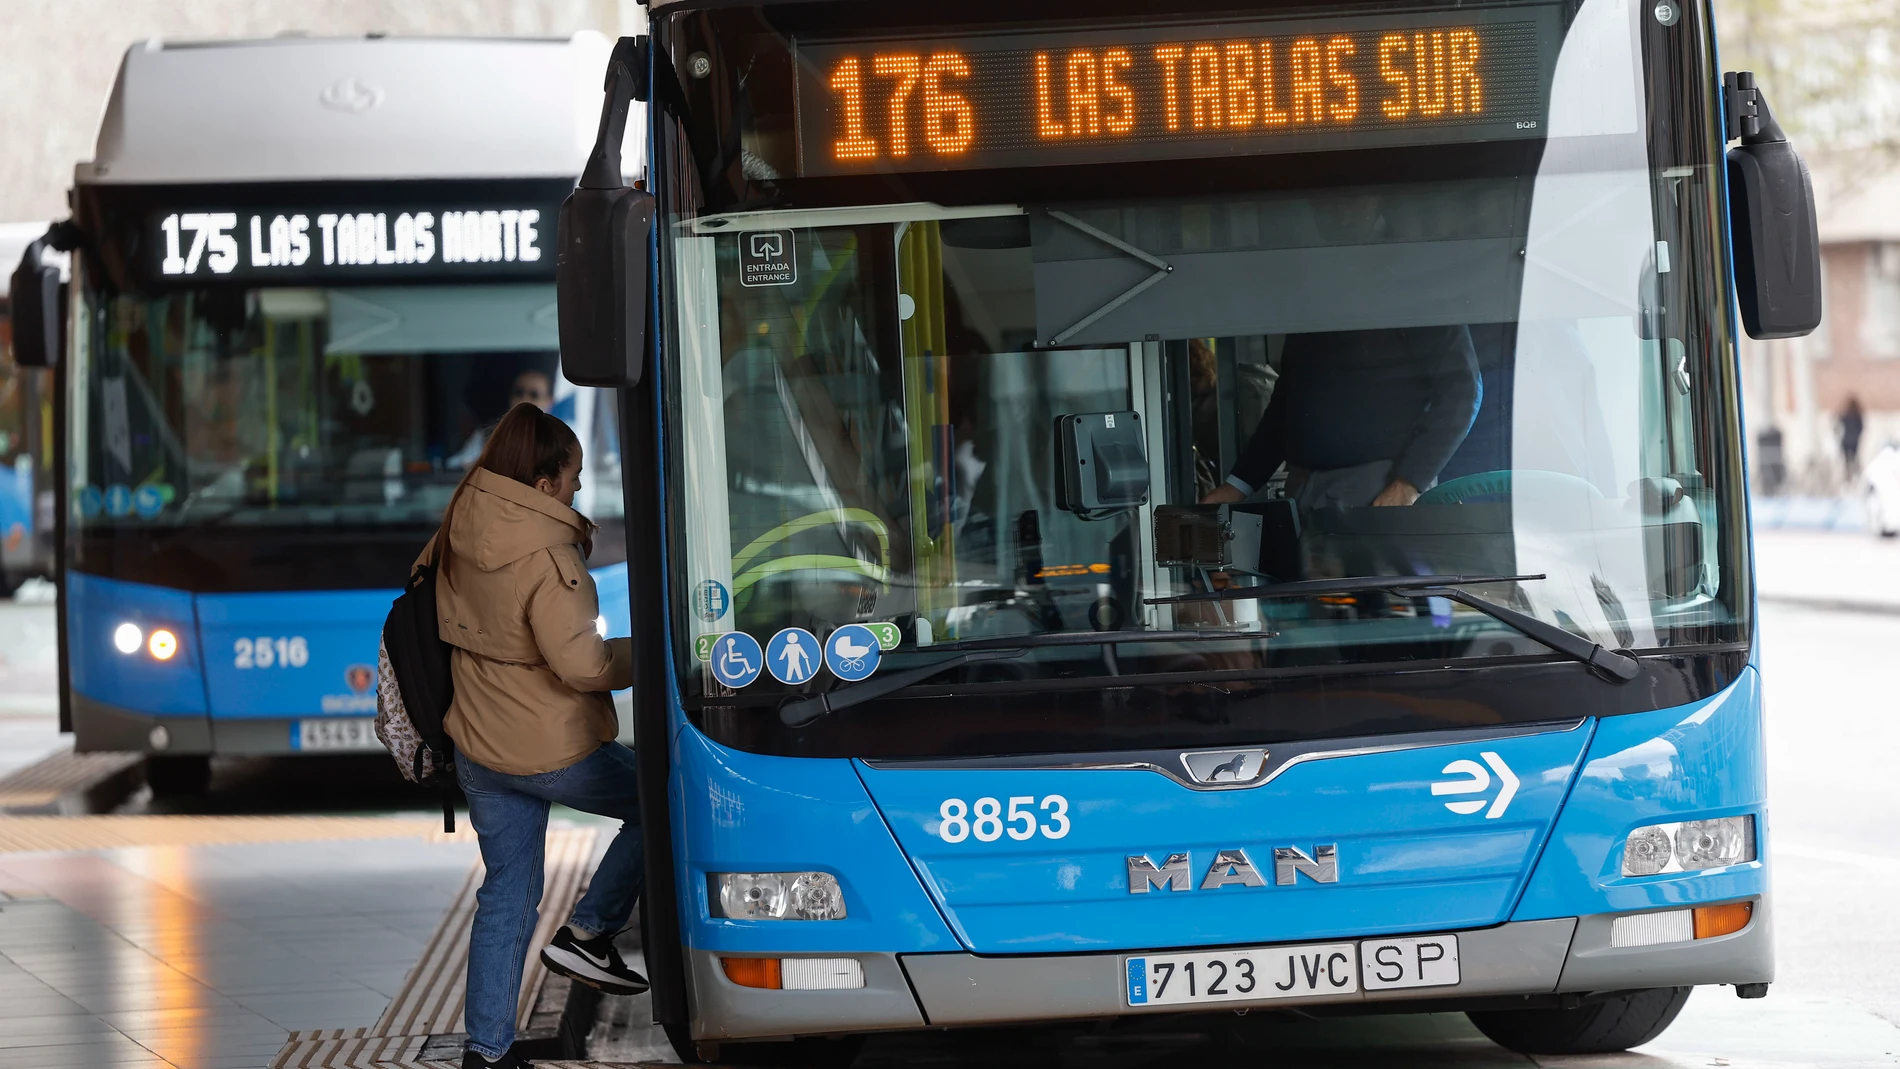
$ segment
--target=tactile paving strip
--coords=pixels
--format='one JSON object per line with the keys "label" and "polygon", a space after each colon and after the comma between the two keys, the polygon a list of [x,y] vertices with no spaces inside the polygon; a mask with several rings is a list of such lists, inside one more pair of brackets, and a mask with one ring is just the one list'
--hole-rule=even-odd
{"label": "tactile paving strip", "polygon": [[9,810],[39,810],[57,806],[65,795],[124,772],[144,759],[141,754],[116,752],[76,753],[69,751],[54,754],[0,779],[0,813]]}
{"label": "tactile paving strip", "polygon": [[[484,869],[477,863],[428,942],[423,955],[377,1023],[369,1028],[294,1031],[270,1069],[365,1069],[372,1066],[405,1069],[455,1065],[451,1062],[421,1061],[422,1050],[431,1036],[461,1031],[469,930]],[[545,856],[546,875],[539,919],[525,965],[517,1026],[525,1027],[547,974],[538,953],[567,916],[584,887],[592,860],[595,828],[558,828],[548,831]],[[573,1069],[599,1069],[604,1063],[536,1061],[537,1066]]]}

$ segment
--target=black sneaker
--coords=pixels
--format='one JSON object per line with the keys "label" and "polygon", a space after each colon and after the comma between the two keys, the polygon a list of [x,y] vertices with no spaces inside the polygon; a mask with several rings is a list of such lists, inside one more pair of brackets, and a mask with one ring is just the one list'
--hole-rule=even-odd
{"label": "black sneaker", "polygon": [[563,925],[541,953],[542,960],[548,968],[571,979],[610,994],[636,995],[649,990],[648,980],[625,965],[609,934],[583,941],[576,937],[569,927]]}
{"label": "black sneaker", "polygon": [[532,1064],[515,1053],[512,1048],[506,1052],[497,1060],[490,1061],[475,1050],[465,1049],[460,1069],[532,1069]]}

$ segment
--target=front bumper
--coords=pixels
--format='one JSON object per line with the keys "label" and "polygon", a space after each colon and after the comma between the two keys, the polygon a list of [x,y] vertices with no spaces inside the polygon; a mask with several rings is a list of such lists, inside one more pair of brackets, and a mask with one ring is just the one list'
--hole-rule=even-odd
{"label": "front bumper", "polygon": [[[80,752],[117,751],[167,755],[288,755],[304,753],[294,745],[299,718],[215,718],[200,714],[154,714],[97,701],[75,692],[72,696],[75,749]],[[164,726],[165,747],[154,746],[153,728]],[[373,753],[382,751],[359,750],[355,751],[323,751],[323,755],[334,753]]]}
{"label": "front bumper", "polygon": [[692,954],[695,1039],[732,1040],[823,1033],[1067,1020],[1176,1012],[1223,1012],[1251,1007],[1269,1009],[1319,1004],[1392,1003],[1391,1012],[1406,1012],[1405,1002],[1428,1002],[1438,1010],[1465,1000],[1695,985],[1765,983],[1773,980],[1773,932],[1769,897],[1759,896],[1748,927],[1724,937],[1638,947],[1611,947],[1612,914],[1516,922],[1458,933],[1461,978],[1457,985],[1196,1006],[1129,1007],[1123,999],[1125,953],[990,958],[971,954],[854,954],[865,966],[866,988],[840,991],[780,991],[743,988],[726,979],[717,954],[698,950]]}

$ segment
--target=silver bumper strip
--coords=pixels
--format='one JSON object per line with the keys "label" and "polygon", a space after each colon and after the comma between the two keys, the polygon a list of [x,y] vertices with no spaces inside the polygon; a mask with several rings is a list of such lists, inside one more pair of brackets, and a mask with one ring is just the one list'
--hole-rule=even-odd
{"label": "silver bumper strip", "polygon": [[1196,1006],[1128,1006],[1125,1001],[1124,952],[1047,956],[989,957],[963,953],[904,954],[840,952],[818,956],[850,956],[863,962],[866,986],[860,989],[813,991],[756,990],[735,985],[724,975],[717,953],[689,952],[694,1037],[703,1040],[733,1040],[810,1034],[1083,1019],[1153,1013],[1225,1011],[1258,1007],[1290,1007],[1320,1003],[1394,1003],[1655,987],[1772,982],[1773,976],[1772,914],[1768,897],[1756,898],[1751,923],[1741,931],[1717,938],[1638,947],[1611,947],[1612,914],[1513,922],[1486,929],[1458,931],[1460,983],[1453,985]]}

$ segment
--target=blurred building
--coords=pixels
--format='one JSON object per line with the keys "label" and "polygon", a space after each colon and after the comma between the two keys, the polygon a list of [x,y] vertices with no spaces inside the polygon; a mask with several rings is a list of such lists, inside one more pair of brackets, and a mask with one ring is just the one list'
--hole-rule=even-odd
{"label": "blurred building", "polygon": [[1742,341],[1744,388],[1756,489],[1764,492],[1831,493],[1841,488],[1847,475],[1841,445],[1841,416],[1851,397],[1866,411],[1859,455],[1863,462],[1887,440],[1900,440],[1900,169],[1869,175],[1854,171],[1865,159],[1814,160],[1820,208],[1825,321],[1809,338],[1769,342]]}
{"label": "blurred building", "polygon": [[65,197],[75,162],[91,158],[103,107],[124,51],[139,41],[308,35],[451,35],[566,36],[589,29],[611,37],[645,24],[637,0],[6,0],[0,38],[0,145],[0,220],[53,219],[67,215]]}

